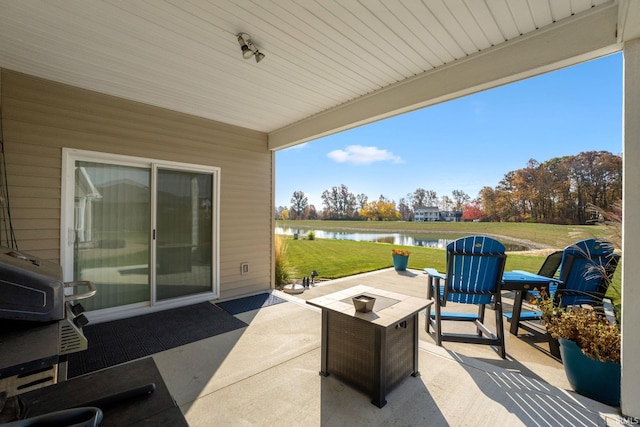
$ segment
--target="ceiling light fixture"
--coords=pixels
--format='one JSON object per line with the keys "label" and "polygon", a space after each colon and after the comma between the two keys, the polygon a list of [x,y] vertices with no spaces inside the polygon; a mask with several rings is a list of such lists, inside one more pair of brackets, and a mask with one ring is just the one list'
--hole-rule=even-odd
{"label": "ceiling light fixture", "polygon": [[255,57],[256,62],[260,62],[261,60],[265,58],[265,54],[261,53],[256,46],[252,43],[249,35],[245,33],[240,33],[237,35],[237,39],[242,51],[243,58],[248,60],[251,56]]}

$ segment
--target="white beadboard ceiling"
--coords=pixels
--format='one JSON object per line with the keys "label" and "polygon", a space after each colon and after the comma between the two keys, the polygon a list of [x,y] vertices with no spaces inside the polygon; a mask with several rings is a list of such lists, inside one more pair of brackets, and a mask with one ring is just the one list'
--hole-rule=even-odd
{"label": "white beadboard ceiling", "polygon": [[[0,67],[144,103],[269,133],[272,150],[395,114],[618,50],[624,37],[638,37],[638,8],[629,0],[169,0],[0,0]],[[236,34],[245,31],[266,58],[259,63],[242,58]]]}

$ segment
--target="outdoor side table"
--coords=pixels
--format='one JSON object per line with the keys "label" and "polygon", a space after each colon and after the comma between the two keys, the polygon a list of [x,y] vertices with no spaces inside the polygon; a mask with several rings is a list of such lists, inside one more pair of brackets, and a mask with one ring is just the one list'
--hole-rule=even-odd
{"label": "outdoor side table", "polygon": [[[409,376],[419,376],[418,365],[418,313],[432,304],[429,300],[374,288],[369,286],[361,285],[306,301],[307,303],[322,309],[321,376],[332,374],[354,387],[372,396],[372,403],[381,409],[386,403],[386,394]],[[372,311],[365,313],[357,312],[352,302],[352,297],[362,295],[377,298]]]}
{"label": "outdoor side table", "polygon": [[523,301],[527,291],[535,289],[540,289],[544,288],[548,290],[550,286],[557,286],[563,282],[559,280],[519,270],[504,272],[501,287],[502,290],[515,291],[515,295],[511,318],[510,333],[514,335],[518,334]]}

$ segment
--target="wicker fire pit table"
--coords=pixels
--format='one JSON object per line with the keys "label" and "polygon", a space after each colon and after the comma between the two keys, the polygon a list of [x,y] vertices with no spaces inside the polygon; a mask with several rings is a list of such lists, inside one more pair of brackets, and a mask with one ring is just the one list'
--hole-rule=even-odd
{"label": "wicker fire pit table", "polygon": [[[419,376],[418,367],[418,313],[433,303],[429,300],[374,288],[369,286],[361,285],[310,300],[306,303],[322,309],[322,323],[321,368],[320,375],[325,376],[332,374],[354,387],[372,396],[372,403],[381,409],[386,403],[386,394],[409,376]],[[376,298],[372,311],[364,312],[356,311],[353,298],[362,300]]]}

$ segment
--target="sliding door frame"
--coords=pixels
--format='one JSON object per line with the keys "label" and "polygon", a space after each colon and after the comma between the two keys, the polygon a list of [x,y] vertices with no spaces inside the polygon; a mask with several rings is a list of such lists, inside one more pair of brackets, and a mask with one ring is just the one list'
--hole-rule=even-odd
{"label": "sliding door frame", "polygon": [[212,178],[212,205],[211,209],[212,223],[211,250],[212,254],[211,265],[211,274],[212,286],[211,291],[187,296],[158,301],[156,297],[156,268],[150,268],[150,298],[148,303],[138,303],[124,306],[112,307],[87,313],[88,320],[95,321],[109,320],[166,309],[219,298],[220,288],[220,168],[216,167],[105,153],[67,148],[63,148],[62,155],[60,246],[60,256],[64,281],[73,281],[74,261],[73,247],[75,240],[74,220],[75,178],[75,161],[84,161],[142,168],[148,168],[151,176],[151,207],[151,225],[149,246],[150,250],[150,266],[155,266],[157,258],[157,242],[154,238],[157,222],[157,172],[158,168],[189,172],[210,174]]}

